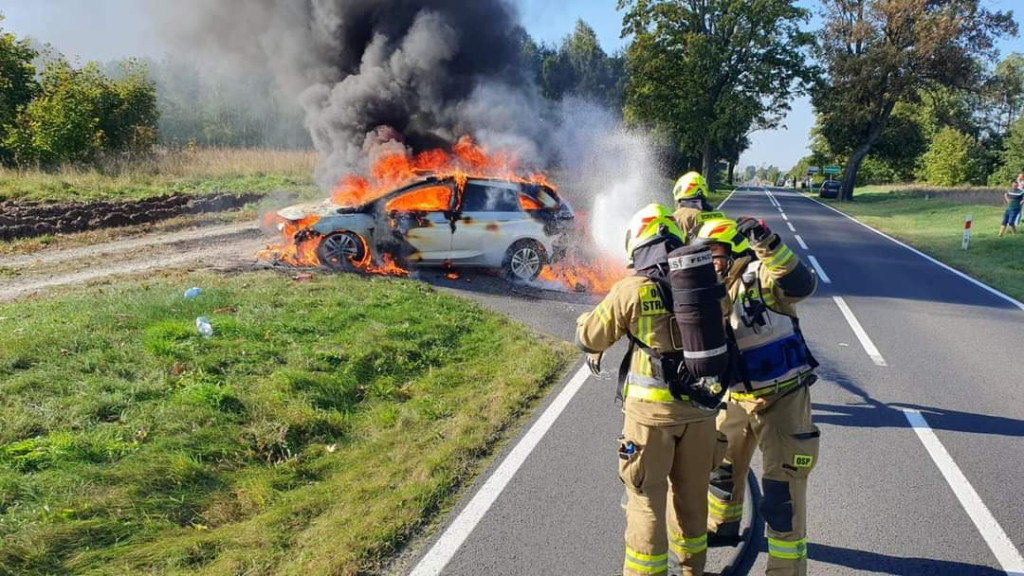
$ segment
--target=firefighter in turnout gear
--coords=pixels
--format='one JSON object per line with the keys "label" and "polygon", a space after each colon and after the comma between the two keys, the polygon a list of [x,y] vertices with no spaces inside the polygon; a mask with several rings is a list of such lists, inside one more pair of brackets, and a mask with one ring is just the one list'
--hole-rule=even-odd
{"label": "firefighter in turnout gear", "polygon": [[674,215],[676,222],[690,240],[703,223],[708,220],[715,218],[725,218],[724,213],[714,211],[715,209],[706,198],[711,194],[707,183],[703,176],[697,172],[690,172],[679,178],[673,189],[673,197],[676,208]]}
{"label": "firefighter in turnout gear", "polygon": [[759,446],[763,455],[762,502],[759,508],[767,524],[769,558],[766,573],[773,576],[806,575],[807,544],[806,503],[808,476],[818,462],[820,430],[812,423],[810,392],[817,364],[810,352],[800,330],[795,305],[810,296],[816,288],[816,276],[762,221],[742,217],[737,223],[723,218],[704,222],[694,242],[710,244],[715,256],[716,267],[724,277],[729,296],[728,324],[734,334],[735,345],[729,400],[716,419],[719,438],[708,497],[709,510],[708,527],[713,540],[734,538],[738,534],[748,471],[755,448]]}
{"label": "firefighter in turnout gear", "polygon": [[[679,560],[684,576],[703,575],[707,545],[707,492],[715,445],[714,409],[701,408],[659,376],[659,372],[645,348],[667,355],[682,351],[679,329],[662,295],[666,285],[651,278],[651,274],[667,275],[668,253],[684,245],[684,238],[667,207],[651,204],[634,216],[627,234],[627,255],[637,275],[620,280],[592,312],[582,315],[577,322],[576,344],[589,355],[591,370],[600,370],[600,355],[623,337],[637,343],[622,364],[629,369],[620,391],[625,416],[622,434],[617,445],[619,475],[627,490],[624,575],[645,576],[667,574],[670,550]],[[672,502],[667,502],[670,484],[673,492]]]}

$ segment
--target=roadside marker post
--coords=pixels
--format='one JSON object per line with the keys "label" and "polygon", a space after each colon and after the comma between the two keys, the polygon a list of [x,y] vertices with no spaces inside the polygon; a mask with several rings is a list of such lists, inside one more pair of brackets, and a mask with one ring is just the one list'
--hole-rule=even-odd
{"label": "roadside marker post", "polygon": [[965,222],[963,239],[962,244],[962,249],[967,252],[969,245],[971,236],[972,220],[972,214],[968,214]]}

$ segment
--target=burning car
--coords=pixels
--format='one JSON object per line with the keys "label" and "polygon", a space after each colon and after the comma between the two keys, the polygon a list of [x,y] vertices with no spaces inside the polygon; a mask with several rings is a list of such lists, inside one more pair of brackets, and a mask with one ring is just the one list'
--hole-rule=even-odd
{"label": "burning car", "polygon": [[362,203],[342,203],[335,198],[312,204],[297,205],[278,211],[274,218],[279,231],[288,236],[296,259],[318,263],[337,270],[358,269],[377,271],[381,265],[400,270],[413,265],[439,267],[453,266],[497,269],[512,281],[533,281],[547,265],[557,261],[565,252],[575,217],[572,209],[547,182],[495,177],[468,177],[457,173],[445,176],[424,176],[392,191],[376,195]]}

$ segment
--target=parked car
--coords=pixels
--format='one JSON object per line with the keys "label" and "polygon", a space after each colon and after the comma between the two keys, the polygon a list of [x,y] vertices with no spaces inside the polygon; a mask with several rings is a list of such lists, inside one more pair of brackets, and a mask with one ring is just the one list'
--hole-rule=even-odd
{"label": "parked car", "polygon": [[821,186],[819,192],[819,197],[833,199],[838,198],[841,188],[841,183],[837,181],[825,181]]}
{"label": "parked car", "polygon": [[297,223],[314,215],[319,218],[312,226],[297,233],[320,235],[316,254],[322,264],[335,269],[349,269],[354,264],[389,255],[402,265],[482,267],[501,270],[507,278],[516,281],[534,280],[545,266],[564,255],[574,223],[574,213],[553,188],[546,185],[485,178],[470,179],[460,188],[454,178],[427,177],[359,206],[342,206],[330,201],[289,207],[278,212],[280,218]]}

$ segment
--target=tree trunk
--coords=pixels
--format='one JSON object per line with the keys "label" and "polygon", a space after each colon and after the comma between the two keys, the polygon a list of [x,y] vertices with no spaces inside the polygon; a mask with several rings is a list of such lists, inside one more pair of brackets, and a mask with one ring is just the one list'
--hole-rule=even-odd
{"label": "tree trunk", "polygon": [[730,161],[728,166],[728,170],[727,181],[729,186],[733,186],[734,182],[735,161]]}
{"label": "tree trunk", "polygon": [[708,184],[709,192],[714,192],[716,175],[714,172],[715,161],[713,152],[711,146],[706,146],[703,152],[702,163],[702,173]]}
{"label": "tree trunk", "polygon": [[853,191],[857,173],[870,151],[872,144],[866,143],[857,149],[853,154],[850,159],[843,178],[840,201],[853,201]]}

